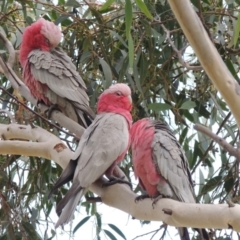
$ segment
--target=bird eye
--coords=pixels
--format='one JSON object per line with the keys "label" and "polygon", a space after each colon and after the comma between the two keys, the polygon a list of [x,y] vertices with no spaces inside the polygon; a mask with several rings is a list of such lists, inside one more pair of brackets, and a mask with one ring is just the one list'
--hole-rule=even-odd
{"label": "bird eye", "polygon": [[48,38],[45,38],[46,43],[49,45],[50,45],[50,42]]}
{"label": "bird eye", "polygon": [[114,93],[118,96],[121,96],[123,94],[119,91],[118,91]]}

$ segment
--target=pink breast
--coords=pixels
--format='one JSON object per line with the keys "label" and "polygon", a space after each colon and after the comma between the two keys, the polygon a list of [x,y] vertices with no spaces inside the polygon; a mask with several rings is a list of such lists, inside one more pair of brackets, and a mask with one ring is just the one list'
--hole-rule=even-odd
{"label": "pink breast", "polygon": [[45,95],[46,90],[47,92],[48,86],[45,84],[43,84],[35,79],[31,73],[29,64],[27,63],[24,68],[23,72],[23,76],[25,84],[27,85],[31,93],[38,101],[42,101],[48,106],[50,106],[52,104],[49,100]]}

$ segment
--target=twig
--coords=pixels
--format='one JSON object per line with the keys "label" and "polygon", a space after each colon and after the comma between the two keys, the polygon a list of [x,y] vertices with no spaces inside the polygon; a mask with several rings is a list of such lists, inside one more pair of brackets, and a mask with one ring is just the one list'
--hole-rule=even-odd
{"label": "twig", "polygon": [[157,21],[163,29],[166,34],[166,38],[169,43],[171,46],[174,52],[177,54],[179,61],[183,67],[187,69],[187,70],[191,70],[196,71],[203,70],[202,66],[193,66],[188,64],[190,63],[185,62],[185,61],[182,56],[182,51],[184,50],[180,50],[180,52],[176,47],[174,43],[171,39],[170,32],[161,21],[160,15],[159,17],[158,15],[156,19],[155,17],[155,21]]}
{"label": "twig", "polygon": [[162,228],[158,229],[145,233],[141,235],[137,236],[131,240],[134,240],[141,237],[148,235],[152,233],[158,232],[158,231]]}
{"label": "twig", "polygon": [[236,157],[239,162],[240,160],[240,151],[237,149],[236,149],[226,141],[222,138],[221,138],[212,132],[211,131],[211,130],[207,128],[202,125],[198,124],[195,124],[193,128],[200,132],[201,132],[206,135],[213,139],[216,142],[225,150],[231,155]]}
{"label": "twig", "polygon": [[[199,164],[205,160],[207,156],[209,151],[212,149],[214,143],[213,139],[210,144],[204,154],[202,158],[196,163],[191,172],[191,174],[193,174],[198,166],[199,166]],[[231,112],[230,111],[223,121],[218,129],[216,133],[217,135],[220,132],[224,125],[230,117],[231,116]]]}

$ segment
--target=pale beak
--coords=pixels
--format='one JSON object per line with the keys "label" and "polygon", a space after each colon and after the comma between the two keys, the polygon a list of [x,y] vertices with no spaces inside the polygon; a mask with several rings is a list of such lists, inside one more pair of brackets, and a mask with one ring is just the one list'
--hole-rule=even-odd
{"label": "pale beak", "polygon": [[128,100],[129,98],[130,103],[132,103],[132,100],[131,95],[128,95]]}

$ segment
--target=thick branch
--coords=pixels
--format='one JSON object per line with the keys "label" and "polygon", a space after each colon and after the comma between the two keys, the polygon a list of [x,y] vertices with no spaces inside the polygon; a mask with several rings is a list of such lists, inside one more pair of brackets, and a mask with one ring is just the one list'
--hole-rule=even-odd
{"label": "thick branch", "polygon": [[[140,220],[158,221],[162,221],[170,225],[178,227],[181,226],[199,228],[207,228],[226,229],[230,227],[236,231],[240,231],[240,206],[236,204],[235,206],[230,208],[227,204],[196,204],[179,202],[169,199],[160,199],[153,208],[151,199],[146,199],[137,203],[135,201],[136,194],[130,190],[127,186],[118,184],[105,188],[101,187],[104,180],[103,178],[91,186],[91,190],[101,197],[103,203],[123,211]],[[173,213],[170,215],[164,212],[164,208]]]}
{"label": "thick branch", "polygon": [[195,12],[189,0],[168,0],[169,3],[184,33],[189,41],[200,61],[207,74],[221,94],[225,100],[236,120],[239,127],[240,127],[240,114],[239,107],[236,103],[240,102],[240,87],[231,74],[212,43],[199,18]]}
{"label": "thick branch", "polygon": [[[103,177],[90,186],[90,190],[97,194],[105,204],[121,210],[138,219],[144,220],[163,221],[168,224],[174,226],[181,226],[201,228],[210,228],[225,229],[230,227],[237,231],[240,231],[240,206],[236,203],[234,207],[230,207],[226,204],[217,205],[211,204],[197,204],[183,203],[168,199],[163,199],[159,200],[153,209],[151,199],[146,199],[135,204],[136,193],[132,192],[130,188],[124,184],[118,184],[108,187],[101,187],[107,181]],[[3,125],[5,124],[0,124],[0,136],[4,139],[0,141],[0,154],[16,154],[38,156],[48,159],[52,159],[64,169],[67,165],[72,153],[57,137],[41,128],[15,124]],[[9,140],[12,139],[23,139],[23,141],[17,140]],[[28,142],[24,140],[30,140],[33,142]]]}
{"label": "thick branch", "polygon": [[[35,156],[45,158],[50,160],[52,159],[63,168],[66,167],[73,153],[66,147],[59,138],[47,131],[39,127],[34,127],[24,125],[14,124],[4,125],[6,124],[0,124],[0,137],[4,140],[0,140],[0,154],[16,154],[28,156]],[[10,141],[11,139],[19,139],[19,140]],[[20,139],[27,140],[31,141],[20,141]]]}
{"label": "thick branch", "polygon": [[197,125],[194,125],[194,129],[195,129],[210,137],[211,138],[221,146],[223,147],[223,149],[227,151],[230,155],[235,156],[240,162],[240,151],[237,150],[239,149],[236,149],[230,144],[222,138],[212,132],[211,131],[211,130],[204,126],[199,124],[195,124]]}

